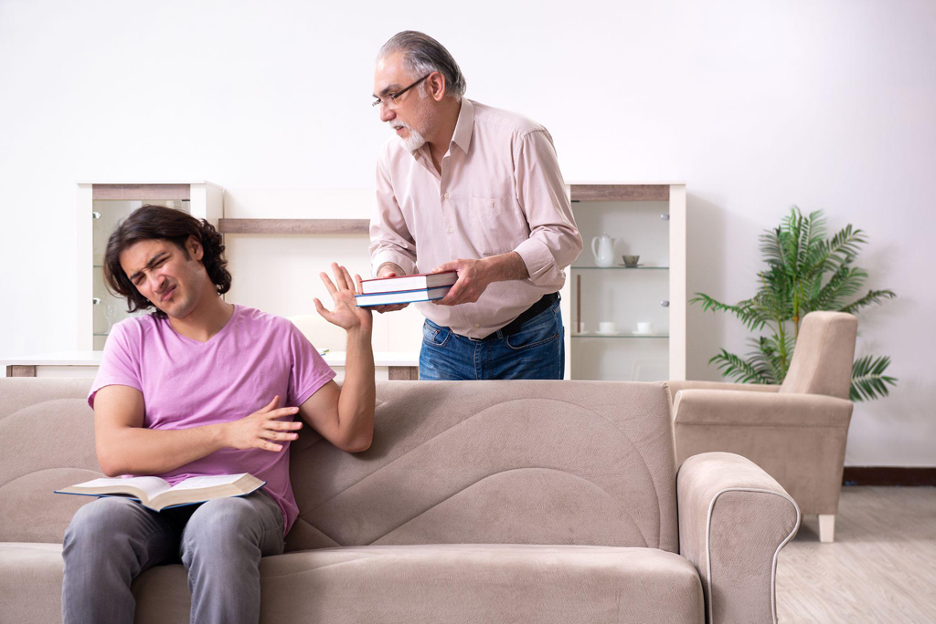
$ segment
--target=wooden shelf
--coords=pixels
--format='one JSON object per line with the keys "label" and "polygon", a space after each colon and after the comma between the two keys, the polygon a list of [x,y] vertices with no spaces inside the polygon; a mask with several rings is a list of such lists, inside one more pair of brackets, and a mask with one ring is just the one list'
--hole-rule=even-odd
{"label": "wooden shelf", "polygon": [[628,185],[570,184],[571,201],[575,202],[584,201],[670,201],[670,186],[663,184]]}
{"label": "wooden shelf", "polygon": [[223,234],[312,234],[317,235],[346,234],[368,234],[369,220],[365,219],[241,219],[221,218],[219,222],[219,231]]}

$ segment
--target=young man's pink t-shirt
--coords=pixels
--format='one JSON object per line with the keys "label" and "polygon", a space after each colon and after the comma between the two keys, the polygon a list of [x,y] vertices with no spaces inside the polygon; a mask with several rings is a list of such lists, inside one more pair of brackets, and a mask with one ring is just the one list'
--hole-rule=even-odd
{"label": "young man's pink t-shirt", "polygon": [[[144,395],[144,427],[150,429],[175,430],[239,420],[263,408],[278,394],[281,398],[280,407],[299,406],[336,375],[316,349],[289,320],[236,304],[233,314],[225,326],[205,344],[183,336],[173,330],[168,319],[150,315],[130,318],[113,326],[105,346],[102,361],[88,399],[92,409],[96,392],[107,385],[124,385],[138,389]],[[189,477],[247,472],[266,482],[265,491],[277,501],[284,515],[284,532],[288,532],[299,513],[289,478],[289,442],[278,442],[284,445],[283,451],[223,449],[159,476],[173,485]]]}

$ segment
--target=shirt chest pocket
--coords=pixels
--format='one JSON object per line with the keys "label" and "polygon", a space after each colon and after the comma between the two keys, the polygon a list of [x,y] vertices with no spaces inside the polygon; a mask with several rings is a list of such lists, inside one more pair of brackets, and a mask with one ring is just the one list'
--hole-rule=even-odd
{"label": "shirt chest pocket", "polygon": [[509,252],[529,236],[529,229],[516,201],[511,195],[506,197],[470,197],[470,206],[472,229],[472,243],[482,257]]}

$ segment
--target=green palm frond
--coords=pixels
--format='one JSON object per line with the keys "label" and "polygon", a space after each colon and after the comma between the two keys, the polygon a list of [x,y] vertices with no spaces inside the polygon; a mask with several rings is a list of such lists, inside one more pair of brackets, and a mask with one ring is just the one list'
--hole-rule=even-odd
{"label": "green palm frond", "polygon": [[790,334],[785,334],[783,340],[775,333],[771,336],[762,336],[748,341],[755,348],[749,355],[749,360],[755,368],[761,371],[764,378],[770,379],[769,383],[781,384],[786,375],[790,365],[795,345],[795,338]]}
{"label": "green palm frond", "polygon": [[782,267],[785,263],[785,255],[780,240],[780,228],[768,231],[760,236],[761,243],[760,250],[765,255],[767,263]]}
{"label": "green palm frond", "polygon": [[880,303],[884,299],[891,299],[897,296],[892,290],[870,290],[865,296],[839,309],[839,311],[845,312],[853,314],[859,309],[866,306]]}
{"label": "green palm frond", "polygon": [[718,363],[718,367],[723,376],[731,378],[741,383],[769,384],[773,382],[765,377],[752,365],[738,356],[730,353],[722,348],[721,353],[711,358],[708,363]]}
{"label": "green palm frond", "polygon": [[696,293],[697,297],[693,298],[690,303],[702,302],[703,311],[723,311],[732,313],[740,319],[747,327],[753,331],[759,330],[763,327],[767,320],[761,315],[753,304],[748,300],[740,302],[736,305],[730,305],[722,303],[708,296],[701,293]]}
{"label": "green palm frond", "polygon": [[854,361],[853,367],[849,399],[855,402],[880,398],[889,395],[887,384],[896,386],[896,379],[892,377],[883,375],[890,363],[890,357],[882,356],[876,359],[869,355]]}
{"label": "green palm frond", "polygon": [[836,310],[841,309],[844,299],[857,293],[862,287],[864,282],[868,275],[865,271],[857,267],[851,267],[847,265],[842,265],[835,272],[815,298],[813,305],[816,310]]}
{"label": "green palm frond", "polygon": [[[814,250],[823,242],[825,234],[825,221],[820,211],[815,211],[804,219],[800,213],[797,246],[797,268],[800,275],[808,272],[813,264]],[[797,213],[799,208],[793,208]]]}
{"label": "green palm frond", "polygon": [[762,337],[755,339],[750,339],[749,342],[755,349],[748,354],[748,361],[751,365],[767,383],[773,384],[778,379],[779,365],[779,357],[775,350],[766,341],[766,337]]}
{"label": "green palm frond", "polygon": [[[844,259],[857,257],[859,250],[858,246],[867,242],[863,235],[863,231],[859,229],[853,231],[851,225],[849,224],[833,237],[833,239],[823,244],[823,250],[825,261],[830,259],[841,265]],[[830,271],[833,267],[828,267]]]}

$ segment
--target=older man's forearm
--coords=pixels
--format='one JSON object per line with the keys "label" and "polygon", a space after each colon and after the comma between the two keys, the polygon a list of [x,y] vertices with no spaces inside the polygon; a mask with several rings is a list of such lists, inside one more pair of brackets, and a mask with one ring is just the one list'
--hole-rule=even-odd
{"label": "older man's forearm", "polygon": [[522,257],[515,250],[507,253],[487,257],[480,261],[486,265],[485,273],[491,277],[491,281],[504,281],[525,279],[529,277],[529,273]]}
{"label": "older man's forearm", "polygon": [[397,276],[403,276],[407,274],[400,266],[394,263],[390,262],[383,262],[378,268],[376,274],[377,278],[381,276],[381,272],[386,268],[392,271]]}

